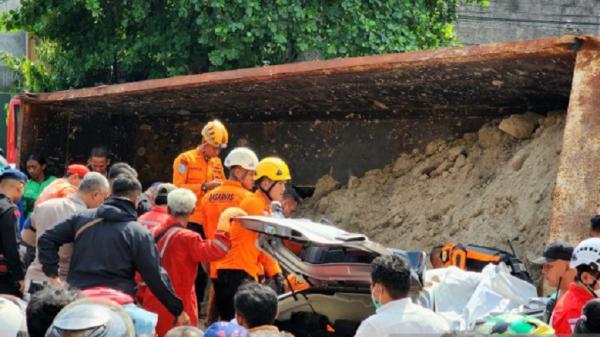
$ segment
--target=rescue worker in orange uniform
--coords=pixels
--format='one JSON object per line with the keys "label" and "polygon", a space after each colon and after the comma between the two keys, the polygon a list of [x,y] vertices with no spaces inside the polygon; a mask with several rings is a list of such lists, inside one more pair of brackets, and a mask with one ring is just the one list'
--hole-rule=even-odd
{"label": "rescue worker in orange uniform", "polygon": [[[219,157],[221,150],[227,147],[228,139],[228,132],[223,124],[219,120],[214,120],[207,123],[203,128],[201,132],[202,138],[202,142],[197,148],[182,153],[174,160],[173,167],[173,184],[178,187],[189,189],[196,195],[197,199],[196,209],[189,219],[188,228],[198,233],[204,238],[206,238],[204,230],[202,226],[202,216],[200,206],[200,202],[203,196],[209,191],[219,186],[224,178],[223,166]],[[207,282],[207,276],[200,264],[196,281],[196,292],[198,296],[198,303],[202,302]]]}
{"label": "rescue worker in orange uniform", "polygon": [[176,158],[173,164],[173,184],[180,188],[186,188],[195,193],[198,199],[198,203],[196,209],[190,218],[190,223],[202,226],[202,218],[201,211],[198,207],[203,196],[209,191],[221,185],[224,178],[223,166],[219,157],[221,150],[227,147],[228,139],[228,133],[224,125],[219,120],[213,120],[205,125],[201,132],[202,138],[202,144],[196,148],[182,153]]}
{"label": "rescue worker in orange uniform", "polygon": [[[224,181],[222,186],[216,188],[205,195],[201,201],[201,205],[203,218],[202,222],[208,239],[213,239],[219,219],[224,210],[231,207],[239,207],[242,200],[252,195],[251,191],[254,186],[254,173],[259,161],[257,156],[252,150],[243,147],[239,147],[232,150],[225,159],[224,164],[229,171],[229,175],[228,179]],[[207,315],[207,326],[218,320],[218,313],[214,305],[214,290],[211,286],[209,293],[209,297]],[[214,262],[210,267],[209,277],[214,281],[217,276]]]}
{"label": "rescue worker in orange uniform", "polygon": [[254,174],[259,162],[258,158],[252,150],[243,147],[239,147],[232,150],[225,159],[224,164],[229,171],[229,175],[228,179],[224,181],[222,185],[207,193],[203,198],[200,205],[202,209],[202,220],[207,238],[213,238],[221,214],[224,210],[230,207],[238,207],[243,199],[251,195],[251,191],[254,186]]}
{"label": "rescue worker in orange uniform", "polygon": [[[258,275],[263,269],[267,278],[273,281],[280,288],[284,288],[284,280],[281,269],[275,260],[261,252],[257,246],[258,234],[242,227],[239,222],[233,221],[231,228],[230,235],[232,246],[228,254],[222,259],[216,262],[217,279],[214,284],[216,304],[221,320],[231,320],[235,314],[233,303],[233,298],[239,286],[248,281],[257,281]],[[283,160],[273,157],[268,157],[261,160],[256,168],[254,178],[257,189],[255,193],[242,200],[240,204],[240,209],[249,215],[271,216],[271,201],[277,201],[281,202],[287,181],[291,179],[290,171],[287,165]]]}

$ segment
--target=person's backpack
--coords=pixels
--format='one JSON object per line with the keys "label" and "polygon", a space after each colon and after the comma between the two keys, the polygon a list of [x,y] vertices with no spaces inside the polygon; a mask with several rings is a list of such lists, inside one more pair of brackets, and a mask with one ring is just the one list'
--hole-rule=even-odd
{"label": "person's backpack", "polygon": [[454,266],[467,271],[481,272],[485,266],[491,263],[496,264],[503,262],[510,268],[512,275],[518,278],[531,283],[533,282],[522,261],[517,257],[505,251],[499,249],[470,244],[448,243],[441,247],[440,257],[446,267]]}

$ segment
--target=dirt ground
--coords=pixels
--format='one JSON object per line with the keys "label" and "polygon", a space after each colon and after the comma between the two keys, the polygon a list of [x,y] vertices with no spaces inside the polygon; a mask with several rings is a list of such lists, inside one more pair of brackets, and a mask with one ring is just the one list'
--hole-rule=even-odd
{"label": "dirt ground", "polygon": [[428,144],[425,151],[402,154],[395,162],[381,169],[369,171],[361,178],[353,177],[343,186],[329,176],[322,177],[316,187],[314,196],[303,204],[297,215],[317,220],[324,218],[347,230],[366,234],[373,240],[391,247],[429,251],[433,246],[449,242],[471,243],[491,246],[510,251],[506,241],[510,239],[518,255],[524,259],[540,254],[545,243],[564,125],[564,112],[554,112],[545,117],[528,113],[485,125],[476,133],[465,134],[462,138],[448,141],[440,140]]}

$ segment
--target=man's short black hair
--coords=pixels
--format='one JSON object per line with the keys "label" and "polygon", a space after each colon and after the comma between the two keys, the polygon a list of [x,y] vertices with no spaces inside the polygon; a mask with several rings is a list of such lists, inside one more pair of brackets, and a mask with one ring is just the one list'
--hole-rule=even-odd
{"label": "man's short black hair", "polygon": [[130,198],[134,194],[138,194],[142,192],[142,186],[136,177],[128,174],[121,174],[116,177],[112,182],[112,192],[113,196]]}
{"label": "man's short black hair", "polygon": [[47,164],[46,158],[42,155],[41,154],[33,153],[28,157],[27,161],[35,161],[39,163],[41,167]]}
{"label": "man's short black hair", "polygon": [[432,264],[434,263],[434,258],[436,257],[440,257],[441,259],[441,255],[443,246],[442,245],[438,245],[436,246],[435,246],[431,249],[429,257]]}
{"label": "man's short black hair", "polygon": [[583,273],[587,273],[594,277],[594,278],[598,278],[600,275],[600,270],[594,265],[589,265],[583,264],[581,265],[580,265],[575,268],[576,270],[575,281],[580,282],[581,284],[582,280]]}
{"label": "man's short black hair", "polygon": [[575,336],[597,336],[600,332],[600,299],[594,299],[586,303],[582,310],[582,318],[577,322],[573,331]]}
{"label": "man's short black hair", "polygon": [[102,146],[92,148],[90,153],[90,157],[100,157],[109,158],[109,152],[107,148]]}
{"label": "man's short black hair", "polygon": [[108,172],[108,179],[111,180],[115,179],[118,176],[122,174],[126,174],[132,176],[136,178],[138,177],[138,174],[136,170],[131,166],[127,163],[123,162],[120,162],[113,164],[110,168]]}
{"label": "man's short black hair", "polygon": [[380,256],[373,260],[371,266],[371,275],[372,283],[382,285],[393,299],[400,299],[408,296],[410,288],[410,270],[406,262],[401,257],[394,255],[389,255],[387,256]]}
{"label": "man's short black hair", "polygon": [[249,328],[252,328],[263,325],[272,325],[276,319],[278,307],[277,295],[274,290],[269,287],[250,282],[239,287],[237,292],[234,297],[234,306],[237,314],[243,317]]}
{"label": "man's short black hair", "polygon": [[287,186],[282,197],[287,198],[294,200],[297,204],[300,204],[301,200],[302,200],[300,196],[294,187],[290,186]]}
{"label": "man's short black hair", "polygon": [[591,230],[595,232],[600,232],[600,215],[595,215],[591,220]]}
{"label": "man's short black hair", "polygon": [[81,297],[79,291],[74,289],[69,289],[62,287],[47,285],[45,288],[33,294],[26,308],[26,317],[28,332],[30,337],[44,337],[48,328],[52,323],[57,314],[67,305]]}

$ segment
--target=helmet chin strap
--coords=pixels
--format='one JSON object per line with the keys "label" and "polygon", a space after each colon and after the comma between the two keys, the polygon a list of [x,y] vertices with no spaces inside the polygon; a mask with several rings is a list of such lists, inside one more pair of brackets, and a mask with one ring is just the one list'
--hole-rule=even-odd
{"label": "helmet chin strap", "polygon": [[273,200],[270,195],[271,190],[273,189],[276,183],[277,182],[273,182],[267,190],[265,190],[262,186],[261,182],[259,182],[258,187],[267,197],[270,201],[274,201]]}
{"label": "helmet chin strap", "polygon": [[[598,296],[597,296],[593,287],[594,286],[592,286],[585,284],[584,285],[589,292],[596,298],[598,298]],[[596,283],[595,281],[594,284]]]}
{"label": "helmet chin strap", "polygon": [[596,298],[598,298],[598,296],[596,293],[595,289],[594,289],[599,280],[596,277],[592,276],[594,278],[594,282],[590,285],[586,284],[583,284],[590,293]]}

